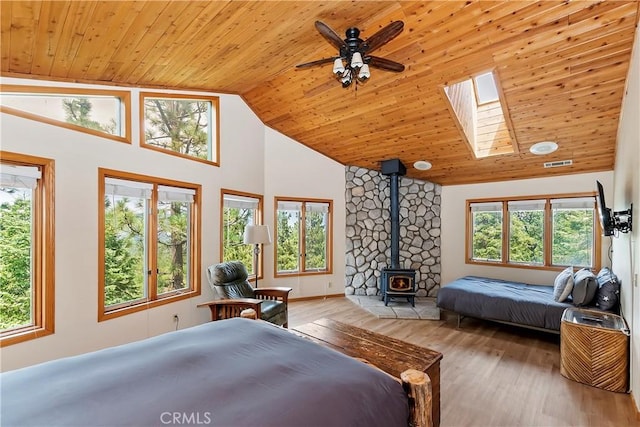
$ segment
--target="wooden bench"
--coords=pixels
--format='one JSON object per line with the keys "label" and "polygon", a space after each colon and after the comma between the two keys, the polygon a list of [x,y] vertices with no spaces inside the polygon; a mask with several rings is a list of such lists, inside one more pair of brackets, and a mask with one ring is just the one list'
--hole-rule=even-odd
{"label": "wooden bench", "polygon": [[330,319],[323,318],[291,329],[292,332],[352,357],[362,359],[397,378],[401,377],[402,372],[412,369],[426,373],[431,380],[432,396],[432,422],[435,427],[440,426],[440,362],[442,354],[433,350],[419,346]]}

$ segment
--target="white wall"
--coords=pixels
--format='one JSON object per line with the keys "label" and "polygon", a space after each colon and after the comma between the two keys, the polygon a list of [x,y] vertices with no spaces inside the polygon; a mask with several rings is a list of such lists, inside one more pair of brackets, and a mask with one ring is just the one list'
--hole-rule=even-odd
{"label": "white wall", "polygon": [[[293,287],[291,297],[296,298],[332,294],[343,294],[345,286],[345,247],[346,243],[345,230],[345,167],[315,152],[271,129],[267,128],[266,133],[265,166],[265,200],[273,204],[274,197],[307,197],[333,200],[333,270],[331,275],[308,275],[279,279],[277,285]],[[267,277],[274,277],[274,267],[273,250],[265,252],[265,266],[267,270]],[[273,226],[275,220],[272,208],[265,216],[265,223]]]}
{"label": "white wall", "polygon": [[632,233],[619,235],[613,242],[612,268],[622,282],[621,296],[623,314],[629,325],[632,333],[631,344],[631,389],[639,412],[640,410],[640,286],[638,282],[640,274],[640,33],[636,28],[636,35],[619,126],[614,177],[613,211],[627,210],[632,202],[634,205]]}
{"label": "white wall", "polygon": [[[275,188],[277,194],[335,199],[337,212],[336,239],[337,268],[333,276],[323,276],[319,281],[330,280],[337,284],[336,277],[344,277],[344,195],[344,171],[336,163],[267,128],[237,95],[218,95],[220,99],[221,166],[217,167],[139,147],[138,121],[133,121],[133,144],[126,144],[5,114],[1,114],[1,150],[55,159],[55,334],[2,348],[0,352],[2,371],[9,370],[57,358],[133,341],[174,330],[173,314],[179,314],[181,328],[209,321],[209,310],[195,306],[214,297],[204,273],[205,267],[220,261],[220,187],[265,195],[265,220],[273,221],[273,191],[265,193],[267,188]],[[97,323],[98,219],[98,192],[97,171],[100,167],[202,184],[202,296]],[[268,172],[279,169],[284,164],[294,165],[296,175],[276,174],[273,185],[267,185]],[[321,185],[309,185],[304,192],[304,176],[319,177],[320,170],[339,178],[324,179]],[[1,84],[57,85],[51,82],[2,78]],[[273,277],[273,247],[265,246],[266,277]],[[324,287],[313,284],[295,292],[303,295],[323,293]],[[132,117],[138,117],[138,89],[132,89]],[[104,90],[105,86],[73,85],[77,87],[94,87]],[[272,285],[287,285],[269,279]],[[266,156],[265,143],[266,139],[270,148]],[[267,164],[271,158],[275,161],[274,167]],[[313,282],[305,278],[301,283]]]}
{"label": "white wall", "polygon": [[[476,275],[535,284],[552,285],[557,271],[465,264],[465,243],[466,200],[495,197],[548,195],[554,194],[592,192],[596,190],[596,179],[602,183],[606,193],[612,189],[613,172],[596,173],[581,174],[503,182],[450,186],[442,187],[442,204],[441,208],[442,228],[441,248],[442,252],[442,282],[443,286],[455,279],[467,275]],[[602,238],[602,265],[608,265],[608,259],[605,254],[609,247],[609,238]],[[613,194],[607,194],[609,201]]]}

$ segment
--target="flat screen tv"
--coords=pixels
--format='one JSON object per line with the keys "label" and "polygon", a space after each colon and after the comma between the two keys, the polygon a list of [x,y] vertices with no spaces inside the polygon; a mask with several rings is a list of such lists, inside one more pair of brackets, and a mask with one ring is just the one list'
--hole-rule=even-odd
{"label": "flat screen tv", "polygon": [[597,187],[597,199],[596,197],[597,204],[600,223],[601,228],[604,236],[610,236],[614,235],[615,225],[612,215],[611,209],[606,207],[604,192],[602,184],[598,181],[596,181]]}

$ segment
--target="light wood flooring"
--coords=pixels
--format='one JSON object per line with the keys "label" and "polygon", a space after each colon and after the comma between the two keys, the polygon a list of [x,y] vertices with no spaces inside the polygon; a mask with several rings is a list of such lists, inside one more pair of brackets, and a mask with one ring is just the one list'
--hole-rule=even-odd
{"label": "light wood flooring", "polygon": [[629,395],[601,390],[566,379],[560,373],[559,335],[551,334],[466,318],[458,330],[456,316],[449,315],[438,321],[416,320],[379,319],[344,298],[329,298],[309,301],[290,302],[288,324],[292,327],[324,317],[341,321],[439,351],[444,355],[441,364],[442,427],[454,426],[640,426],[640,419]]}

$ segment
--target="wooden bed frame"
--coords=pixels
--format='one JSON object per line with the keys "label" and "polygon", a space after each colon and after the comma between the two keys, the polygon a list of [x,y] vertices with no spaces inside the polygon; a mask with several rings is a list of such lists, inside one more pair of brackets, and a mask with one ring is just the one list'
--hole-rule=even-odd
{"label": "wooden bed frame", "polygon": [[[327,319],[321,319],[314,322],[292,328],[290,332],[355,358],[389,375],[400,383],[408,397],[410,412],[409,427],[440,427],[440,397],[439,364],[443,354],[340,322]],[[257,314],[252,308],[241,311],[241,317],[257,319]],[[421,357],[421,363],[415,360]]]}

